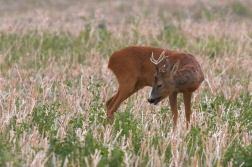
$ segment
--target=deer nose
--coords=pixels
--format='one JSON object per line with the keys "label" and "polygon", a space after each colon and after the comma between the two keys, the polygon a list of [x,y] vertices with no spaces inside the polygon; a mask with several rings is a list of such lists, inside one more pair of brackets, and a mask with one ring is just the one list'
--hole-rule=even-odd
{"label": "deer nose", "polygon": [[151,103],[155,102],[154,101],[154,99],[148,98],[148,102]]}

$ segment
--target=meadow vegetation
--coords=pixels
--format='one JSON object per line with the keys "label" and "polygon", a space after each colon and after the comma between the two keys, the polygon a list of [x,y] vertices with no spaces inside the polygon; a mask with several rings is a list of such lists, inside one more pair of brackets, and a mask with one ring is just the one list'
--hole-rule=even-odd
{"label": "meadow vegetation", "polygon": [[[44,1],[30,0],[15,2],[7,1],[0,1],[0,154],[0,166],[112,166],[217,166],[240,166],[247,167],[252,166],[252,92],[252,22],[251,1],[235,0],[231,1],[191,0],[184,2],[159,0],[155,1],[122,1],[60,0],[56,2],[49,0]],[[132,96],[123,103],[117,112],[113,121],[107,121],[105,103],[115,92],[118,86],[115,77],[107,68],[108,59],[113,52],[131,45],[149,45],[193,54],[199,62],[205,74],[205,79],[200,88],[194,94],[192,120],[190,130],[186,130],[183,101],[181,95],[178,100],[179,118],[177,130],[173,131],[173,125],[168,99],[164,100],[157,106],[148,105],[147,99],[151,88],[147,87]]]}

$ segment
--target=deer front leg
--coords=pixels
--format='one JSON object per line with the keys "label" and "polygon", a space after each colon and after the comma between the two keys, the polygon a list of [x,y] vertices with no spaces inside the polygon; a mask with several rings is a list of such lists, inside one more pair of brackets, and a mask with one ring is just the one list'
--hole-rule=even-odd
{"label": "deer front leg", "polygon": [[170,95],[169,96],[170,105],[171,109],[173,118],[174,125],[174,129],[176,128],[178,117],[177,101],[177,94],[179,93],[175,92],[174,92]]}
{"label": "deer front leg", "polygon": [[187,129],[188,129],[190,122],[191,108],[191,101],[192,93],[183,93],[183,97],[185,108],[185,113],[187,125]]}

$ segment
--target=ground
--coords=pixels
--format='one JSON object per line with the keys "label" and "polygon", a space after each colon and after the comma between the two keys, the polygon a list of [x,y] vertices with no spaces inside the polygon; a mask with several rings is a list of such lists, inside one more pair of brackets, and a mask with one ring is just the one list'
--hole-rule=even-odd
{"label": "ground", "polygon": [[[4,0],[0,2],[0,155],[0,166],[242,166],[252,166],[251,156],[252,148],[252,95],[251,66],[252,44],[252,2],[244,0],[222,1],[200,0],[189,0],[185,2],[160,0],[153,1],[113,0],[105,1],[93,0],[63,0],[55,1],[21,0],[17,2]],[[187,131],[185,121],[182,97],[178,97],[179,119],[177,130],[173,132],[172,123],[172,118],[168,99],[164,100],[157,106],[150,105],[147,100],[151,88],[144,88],[125,101],[118,110],[113,121],[107,121],[106,116],[105,102],[116,92],[118,86],[115,76],[107,68],[107,63],[110,56],[115,51],[130,45],[147,45],[185,52],[193,54],[203,69],[205,80],[193,96],[193,108],[191,128]]]}

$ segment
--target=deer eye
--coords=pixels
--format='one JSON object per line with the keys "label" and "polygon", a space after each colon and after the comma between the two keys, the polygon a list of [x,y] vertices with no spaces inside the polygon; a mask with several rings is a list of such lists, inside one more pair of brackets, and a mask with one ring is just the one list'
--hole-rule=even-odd
{"label": "deer eye", "polygon": [[162,84],[161,84],[157,86],[158,89],[162,87]]}

